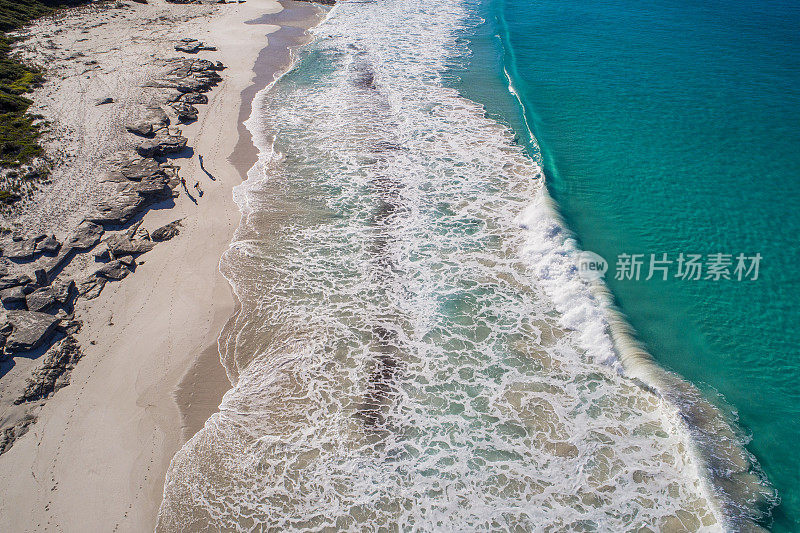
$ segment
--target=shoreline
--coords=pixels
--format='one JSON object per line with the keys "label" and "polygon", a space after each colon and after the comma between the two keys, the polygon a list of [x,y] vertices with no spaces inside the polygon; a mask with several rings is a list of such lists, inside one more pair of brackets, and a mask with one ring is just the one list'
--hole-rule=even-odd
{"label": "shoreline", "polygon": [[[81,530],[90,522],[94,531],[140,531],[154,527],[163,492],[164,476],[174,454],[215,410],[230,384],[218,357],[218,335],[237,310],[232,288],[219,271],[219,259],[228,246],[242,216],[232,197],[232,188],[246,179],[248,150],[236,146],[243,144],[241,116],[250,106],[244,96],[264,88],[258,86],[267,76],[257,59],[270,56],[278,44],[268,36],[281,28],[263,21],[267,13],[292,13],[294,2],[264,1],[231,6],[198,17],[191,36],[218,46],[208,59],[221,60],[226,67],[221,85],[210,94],[197,122],[182,126],[196,154],[202,154],[213,181],[203,181],[204,194],[194,206],[183,192],[170,210],[156,205],[145,215],[147,227],[158,227],[180,217],[183,221],[179,236],[142,256],[134,275],[120,283],[109,284],[95,301],[78,300],[75,312],[86,324],[76,336],[85,354],[70,376],[71,384],[53,395],[37,411],[38,420],[0,459],[0,529],[18,531],[41,530]],[[202,175],[194,154],[190,159],[177,159],[182,174],[193,179]],[[239,120],[236,136],[216,126]],[[299,5],[318,10],[312,3]]]}
{"label": "shoreline", "polygon": [[306,30],[319,23],[320,9],[313,3],[301,0],[277,0],[285,7],[282,11],[265,14],[257,19],[246,22],[247,25],[262,24],[277,25],[279,29],[270,34],[271,43],[275,44],[277,50],[267,47],[260,51],[253,66],[254,76],[252,84],[241,92],[242,104],[239,111],[238,126],[238,141],[234,150],[228,158],[246,180],[247,173],[257,161],[258,150],[253,141],[252,135],[245,123],[252,114],[256,97],[288,69],[293,65],[293,49],[303,45]]}
{"label": "shoreline", "polygon": [[[260,398],[259,379],[252,379],[249,384],[247,379],[243,379],[241,385],[242,392],[237,399],[238,387],[236,393],[232,393],[230,397],[230,405],[231,409],[225,415],[220,417],[220,423],[211,431],[201,433],[191,442],[197,447],[188,446],[182,450],[181,455],[185,456],[182,462],[177,455],[174,464],[174,469],[169,470],[171,478],[173,471],[177,471],[175,486],[174,491],[164,491],[167,496],[164,504],[165,513],[169,510],[168,501],[174,504],[173,508],[176,516],[183,512],[188,516],[189,523],[198,523],[210,516],[217,517],[221,514],[225,518],[220,518],[218,524],[225,523],[235,523],[237,516],[251,516],[251,514],[259,517],[263,514],[262,523],[275,523],[271,520],[279,520],[284,519],[288,525],[289,523],[296,524],[301,523],[302,511],[309,513],[305,516],[312,516],[316,518],[318,510],[313,507],[313,500],[310,504],[311,506],[304,509],[299,507],[308,502],[300,501],[298,506],[284,507],[274,514],[263,509],[270,509],[269,497],[274,494],[271,490],[274,485],[271,479],[267,478],[262,488],[261,484],[263,480],[261,474],[268,475],[274,473],[270,468],[274,465],[279,465],[275,467],[278,478],[278,483],[284,473],[284,465],[292,463],[292,459],[287,459],[287,457],[292,458],[295,450],[287,451],[283,448],[273,451],[270,447],[272,443],[277,441],[280,447],[282,432],[279,425],[283,421],[283,417],[291,418],[291,423],[287,423],[287,426],[292,427],[290,424],[297,420],[301,423],[305,423],[302,412],[295,415],[290,411],[289,415],[277,409],[273,409],[273,405],[284,405],[291,402],[280,401],[284,398],[290,398],[294,401],[295,397],[291,394],[287,394],[283,398],[279,393],[268,398],[269,404],[265,400],[264,404],[259,403]],[[688,513],[685,508],[678,508],[677,512],[686,515],[700,526],[701,520],[704,525],[708,526],[714,524],[716,520],[714,515],[707,505],[709,502],[704,497],[706,491],[700,490],[690,490],[696,488],[697,476],[694,475],[694,462],[690,460],[685,463],[681,462],[684,457],[681,450],[681,457],[677,459],[673,457],[669,457],[669,459],[663,459],[663,463],[647,463],[643,468],[651,467],[653,471],[641,470],[631,472],[631,477],[635,483],[648,483],[659,474],[673,474],[675,481],[675,492],[684,485],[679,485],[678,482],[682,483],[686,482],[686,494],[691,497],[684,502],[687,507],[692,507],[697,506],[697,517]],[[202,480],[209,479],[228,479],[231,477],[240,481],[242,489],[248,497],[242,503],[240,508],[237,508],[238,500],[231,501],[235,511],[228,515],[219,503],[222,500],[227,496],[223,491],[208,487],[211,484],[201,482],[198,484],[194,484],[198,479]],[[260,444],[264,443],[263,447],[250,444],[245,436],[245,443],[241,444],[237,439],[237,431],[232,429],[230,433],[226,433],[224,427],[227,423],[230,427],[237,428],[244,425],[246,428],[250,417],[267,421],[265,425],[266,429],[263,430],[264,436],[256,441]],[[304,119],[311,121],[317,119],[322,113],[313,113],[314,110],[318,110],[322,106],[314,107],[314,102],[313,98],[302,98],[306,95],[302,90],[295,101],[295,94],[289,92],[291,100],[297,107],[290,110],[290,121],[296,117],[298,122]],[[260,362],[262,366],[258,367],[252,363],[248,368],[257,368],[248,375],[253,376],[261,377],[257,372],[262,369],[265,372],[269,372],[270,379],[274,379],[278,383],[292,383],[293,376],[291,370],[287,370],[284,374],[280,374],[281,370],[281,365],[273,364],[277,361],[283,361],[276,358],[276,360],[265,359]],[[674,437],[676,441],[671,441],[677,449],[682,450],[685,443],[681,438],[682,434],[670,431],[678,425],[674,423],[671,411],[664,413],[659,411],[658,415],[667,415],[665,416],[659,416],[658,425],[650,425],[650,421],[640,427],[652,427],[663,428],[669,432],[663,430],[664,438],[670,438]],[[326,389],[324,384],[319,387],[325,392],[318,395],[324,399],[318,404],[312,400],[299,394],[297,395],[300,401],[298,403],[307,401],[308,403],[301,403],[303,411],[307,410],[315,413],[320,412],[326,412],[329,405],[325,403],[328,397],[335,398],[347,395],[339,395],[335,394],[336,388]],[[298,256],[291,256],[284,261],[293,267],[292,272],[299,272],[296,277],[306,279],[317,279],[314,275],[320,271],[311,270],[308,272],[303,270],[299,267],[307,262],[312,262],[309,257],[298,254]],[[569,438],[569,444],[561,444],[562,448],[560,450],[556,449],[553,455],[559,457],[567,463],[574,458],[580,455],[580,452],[574,444],[573,440]],[[219,456],[212,455],[213,460],[209,460],[208,456],[203,455],[204,461],[200,462],[192,452],[195,451],[202,454],[203,451],[226,448],[225,441],[219,439],[227,439],[238,444],[227,450],[228,456],[223,451]],[[310,442],[312,448],[323,449],[325,446],[312,446],[317,443],[311,437],[319,437],[322,442],[327,444],[329,441],[323,440],[329,436],[324,434],[324,430],[320,430],[320,433],[312,433],[317,428],[312,425],[309,432],[303,434],[303,444]],[[629,390],[637,402],[641,399],[644,399],[653,406],[653,411],[660,405],[657,399],[646,394],[641,394],[638,388],[630,387],[630,390],[626,386],[625,390]],[[659,523],[665,529],[671,529],[678,530],[682,523],[679,514],[674,516],[658,517],[665,519]],[[307,474],[304,468],[299,467],[297,471],[292,471],[291,484],[291,488],[303,487],[303,476]],[[484,115],[479,115],[490,124],[481,124],[489,131],[494,131],[502,129],[502,125],[499,125]],[[269,324],[272,317],[269,313],[259,314],[256,312],[253,316],[259,324],[264,323]],[[367,112],[370,110],[369,104],[371,103],[364,93],[356,93],[359,97],[354,99],[359,103],[364,102],[364,111]],[[281,309],[281,303],[288,306],[295,302],[291,297],[285,300],[271,301],[271,308]],[[362,78],[357,78],[354,76],[346,81],[355,82],[350,85],[343,85],[347,87],[359,87],[358,81],[362,81],[361,88],[369,88],[369,82],[364,83]],[[324,137],[327,129],[323,127],[320,127],[320,132],[317,137],[310,136],[311,141],[309,146],[314,146],[318,143],[314,143]],[[620,436],[625,435],[626,428],[624,421],[629,419],[627,417],[619,419],[622,428],[615,435]],[[355,68],[352,71],[370,73],[368,60],[370,56],[367,55],[366,66],[359,65],[363,70]],[[273,197],[269,190],[267,186],[257,191],[265,197]],[[285,503],[285,499],[292,498],[292,493],[287,493],[284,498],[280,498],[280,503],[274,504],[276,508]],[[376,381],[387,374],[376,373],[367,378]],[[314,419],[313,422],[319,423],[319,427],[330,427],[325,420]],[[470,101],[465,103],[477,113],[479,105]],[[300,184],[297,189],[290,189],[290,191],[299,197],[304,197],[296,191],[304,192]],[[258,301],[262,294],[251,293],[252,297],[251,304]],[[513,146],[510,135],[501,146],[505,147]],[[319,303],[311,297],[306,305],[309,307]],[[599,492],[604,492],[608,491],[608,486],[596,487]],[[241,292],[243,300],[247,305],[247,293]],[[304,116],[305,108],[307,104],[309,108],[309,117]],[[298,244],[296,248],[306,250],[311,248],[308,246],[302,246]],[[291,145],[291,138],[287,132],[285,141]],[[264,213],[269,211],[268,204],[261,207]],[[248,525],[260,523],[253,517],[252,522],[248,522]],[[654,454],[658,453],[662,448],[654,446]],[[324,452],[318,452],[324,457],[320,461],[321,464],[325,464]],[[327,309],[324,309],[329,312],[324,316],[331,316],[335,313]],[[339,458],[333,452],[334,457],[328,460],[332,462]],[[335,445],[331,445],[328,449],[338,450],[339,448]],[[305,176],[300,174],[297,181],[303,181]],[[207,502],[214,502],[209,508],[204,507]],[[594,375],[595,369],[591,366],[588,370]],[[671,488],[670,493],[671,499],[676,499]],[[304,465],[303,459],[297,459],[297,463]],[[569,328],[564,328],[564,335],[568,335]],[[347,146],[337,145],[333,145],[337,148],[347,148]],[[386,208],[386,210],[391,212],[395,205]],[[341,105],[346,106],[349,102],[345,99]],[[513,168],[510,162],[507,167],[503,165],[503,168]],[[586,440],[591,444],[601,445],[597,443],[592,443],[591,439]],[[339,50],[346,49],[340,43]],[[551,329],[551,333],[555,337],[555,329]],[[193,502],[198,514],[194,514],[195,510],[192,506]],[[261,428],[256,421],[253,426]],[[381,200],[386,201],[385,198],[376,195]],[[325,149],[332,149],[326,143]],[[402,421],[408,426],[408,419]],[[373,79],[368,75],[363,76],[368,79]],[[352,327],[352,323],[347,323],[347,327]],[[602,444],[608,444],[608,440],[604,440]],[[354,50],[359,50],[356,46],[352,45]],[[404,146],[406,148],[412,149],[418,146],[409,147]],[[298,446],[299,450],[304,450],[304,447]],[[236,477],[237,473],[241,475],[241,479]],[[285,121],[287,116],[280,115]],[[346,36],[351,36],[346,32],[342,32]],[[548,310],[547,316],[553,316]],[[329,412],[338,412],[335,408]],[[275,459],[274,463],[270,463],[270,459]],[[258,493],[258,489],[263,489],[262,493]],[[387,58],[377,55],[382,60]],[[652,508],[652,503],[650,507],[646,505],[642,507]],[[408,91],[409,94],[414,94],[414,91]],[[328,393],[330,389],[335,392],[333,393]],[[312,376],[314,371],[308,371]],[[346,412],[346,406],[341,412]],[[252,456],[248,455],[250,452],[254,452]],[[654,455],[654,461],[659,455]],[[229,521],[227,522],[223,521],[226,517]],[[308,364],[313,368],[314,363]],[[437,189],[434,185],[430,189]],[[436,204],[432,200],[429,204]],[[293,366],[286,364],[286,368]],[[191,522],[194,518],[198,522]],[[583,353],[580,361],[583,362]],[[445,154],[449,155],[446,151],[442,150]],[[278,420],[273,425],[273,420]],[[417,110],[422,106],[416,106]],[[352,119],[352,115],[346,117]],[[374,142],[378,139],[370,139]],[[653,412],[647,409],[647,413]],[[613,484],[611,490],[615,490]],[[291,390],[292,386],[286,387]],[[413,412],[412,408],[407,411]],[[617,443],[615,442],[612,437],[612,443]],[[312,243],[317,244],[318,240]],[[315,474],[312,471],[311,477]],[[598,486],[602,481],[597,482]],[[598,500],[596,503],[603,503]],[[379,140],[381,136],[376,136]],[[522,154],[519,159],[523,159]],[[291,186],[287,184],[287,189]],[[327,349],[329,344],[325,344]],[[246,359],[249,364],[250,359]],[[610,370],[608,374],[613,374]],[[332,378],[331,382],[336,382]],[[675,470],[670,470],[673,466]],[[255,469],[255,473],[250,471]],[[445,404],[446,400],[441,401]],[[630,423],[635,424],[632,420]],[[382,180],[381,184],[385,184]],[[541,242],[540,238],[537,242]],[[244,279],[248,279],[245,275]],[[300,293],[304,291],[296,291]],[[293,292],[292,296],[296,296]],[[651,444],[648,440],[647,444]],[[588,451],[584,453],[592,453]],[[337,33],[333,31],[330,33]],[[327,128],[329,130],[334,128]]]}
{"label": "shoreline", "polygon": [[[232,189],[246,180],[249,169],[257,162],[258,151],[244,121],[253,114],[254,101],[292,62],[291,48],[300,44],[305,30],[322,10],[312,4],[290,0],[268,0],[231,17],[219,16],[196,32],[219,46],[219,56],[227,67],[220,87],[209,94],[209,104],[197,122],[184,128],[195,150],[190,158],[176,160],[191,181],[201,174],[195,155],[202,154],[214,176],[202,185],[206,194],[192,205],[182,193],[171,210],[156,205],[146,215],[148,226],[161,225],[179,216],[185,221],[179,237],[142,256],[136,274],[122,283],[110,284],[96,301],[80,301],[76,307],[86,324],[77,336],[86,354],[72,374],[72,385],[52,396],[40,409],[39,421],[0,461],[0,529],[21,530],[84,528],[87,519],[99,530],[140,531],[154,525],[164,489],[164,477],[175,454],[218,408],[221,398],[232,384],[220,360],[219,341],[227,326],[236,319],[240,306],[232,286],[219,270],[219,261],[244,219],[233,198]],[[217,126],[237,119],[237,134],[228,136]],[[282,10],[247,19],[256,10],[273,9],[280,3]],[[253,43],[266,31],[266,45]]]}
{"label": "shoreline", "polygon": [[[241,177],[241,181],[246,181],[248,172],[256,163],[258,150],[254,144],[250,130],[245,125],[245,121],[252,115],[255,98],[292,65],[292,50],[305,42],[306,30],[318,22],[321,11],[315,4],[296,0],[278,0],[283,7],[281,11],[265,14],[256,19],[244,23],[248,25],[261,25],[278,26],[278,29],[269,34],[269,44],[260,51],[253,67],[254,76],[251,84],[241,92],[238,116],[238,140],[235,147],[227,159]],[[220,360],[219,339],[227,325],[236,319],[240,309],[240,304],[232,287],[230,287],[230,303],[225,305],[221,312],[227,312],[228,318],[220,323],[216,320],[211,330],[218,332],[216,340],[201,352],[181,380],[175,392],[175,398],[181,413],[185,442],[190,439],[218,409],[223,396],[232,386],[226,369]]]}

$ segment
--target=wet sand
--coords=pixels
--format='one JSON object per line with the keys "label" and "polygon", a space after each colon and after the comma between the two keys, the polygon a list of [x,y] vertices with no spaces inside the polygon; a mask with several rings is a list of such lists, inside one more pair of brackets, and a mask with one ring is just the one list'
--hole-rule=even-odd
{"label": "wet sand", "polygon": [[[215,178],[203,181],[204,195],[193,202],[182,193],[171,209],[154,209],[147,213],[144,224],[151,229],[182,217],[181,234],[141,257],[135,273],[119,283],[109,284],[95,301],[79,301],[76,310],[86,325],[77,337],[86,354],[71,374],[71,384],[54,395],[38,412],[39,421],[0,458],[0,531],[144,531],[153,529],[163,492],[164,475],[174,454],[216,409],[223,393],[231,386],[217,357],[217,336],[236,309],[230,286],[219,270],[219,261],[240,221],[240,213],[232,197],[232,188],[243,180],[256,154],[249,139],[239,142],[242,118],[249,116],[251,96],[273,79],[271,68],[288,65],[290,55],[284,50],[316,7],[301,3],[294,15],[295,3],[286,3],[287,35],[268,36],[280,28],[271,21],[248,23],[282,7],[272,0],[251,0],[244,4],[221,6],[220,10],[186,23],[180,29],[219,48],[207,57],[224,62],[223,82],[211,92],[198,121],[183,128],[195,152],[191,159],[180,159],[181,175],[204,180],[196,155],[203,155],[205,167]],[[164,54],[169,42],[154,46],[152,54]],[[139,20],[139,32],[149,31]],[[69,101],[70,94],[54,95]],[[168,9],[191,9],[184,5]]]}

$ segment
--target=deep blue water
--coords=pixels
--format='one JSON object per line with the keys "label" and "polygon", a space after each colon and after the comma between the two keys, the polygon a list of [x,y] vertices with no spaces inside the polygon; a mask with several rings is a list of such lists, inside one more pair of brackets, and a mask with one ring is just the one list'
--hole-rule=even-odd
{"label": "deep blue water", "polygon": [[[669,280],[607,280],[616,299],[652,355],[663,365],[692,381],[735,418],[743,432],[752,437],[749,446],[782,500],[766,521],[774,531],[800,531],[800,384],[798,249],[800,222],[800,3],[769,0],[756,2],[656,0],[652,2],[552,0],[484,0],[475,11],[486,20],[471,36],[472,59],[457,85],[466,96],[486,105],[488,113],[510,124],[544,165],[549,188],[583,247],[608,259],[612,275],[620,253],[645,254],[642,278],[647,276],[649,255],[701,254],[705,264],[709,254],[731,254],[730,280],[686,280],[675,278],[677,263],[669,265]],[[736,255],[762,255],[758,279],[735,280]],[[524,113],[507,91],[508,75],[524,106]],[[530,143],[527,126],[537,141]]]}

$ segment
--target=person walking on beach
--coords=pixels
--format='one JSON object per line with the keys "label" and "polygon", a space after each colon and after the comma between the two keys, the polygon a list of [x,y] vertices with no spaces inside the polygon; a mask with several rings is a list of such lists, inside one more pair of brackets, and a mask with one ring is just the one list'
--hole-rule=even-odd
{"label": "person walking on beach", "polygon": [[203,156],[200,154],[198,154],[200,169],[212,180],[216,180],[216,178],[205,168],[203,160]]}
{"label": "person walking on beach", "polygon": [[179,178],[181,184],[186,192],[188,193],[188,191],[185,178],[181,176],[180,175],[180,167],[178,167],[172,166],[175,171],[175,176]]}
{"label": "person walking on beach", "polygon": [[203,191],[200,187],[199,181],[195,183],[194,188],[198,191],[198,195],[202,197],[203,195]]}

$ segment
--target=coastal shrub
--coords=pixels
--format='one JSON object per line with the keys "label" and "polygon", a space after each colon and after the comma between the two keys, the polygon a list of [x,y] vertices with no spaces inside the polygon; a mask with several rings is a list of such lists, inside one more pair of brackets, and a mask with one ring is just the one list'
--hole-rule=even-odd
{"label": "coastal shrub", "polygon": [[7,204],[12,204],[20,199],[19,195],[16,194],[4,189],[0,189],[0,203]]}
{"label": "coastal shrub", "polygon": [[77,5],[82,3],[86,3],[86,0],[0,0],[0,31],[5,32],[19,28],[25,24],[41,16],[51,13],[57,9]]}
{"label": "coastal shrub", "polygon": [[40,132],[39,127],[34,118],[26,113],[33,101],[23,96],[42,81],[42,74],[38,69],[24,64],[15,58],[11,53],[12,40],[5,32],[18,29],[35,18],[51,13],[60,8],[72,6],[85,2],[87,0],[0,0],[0,168],[17,167],[42,154],[42,149],[37,142]]}
{"label": "coastal shrub", "polygon": [[[15,167],[27,162],[43,153],[42,147],[38,144],[39,129],[30,115],[13,113],[0,113],[0,167]],[[0,103],[3,97],[0,96]]]}

